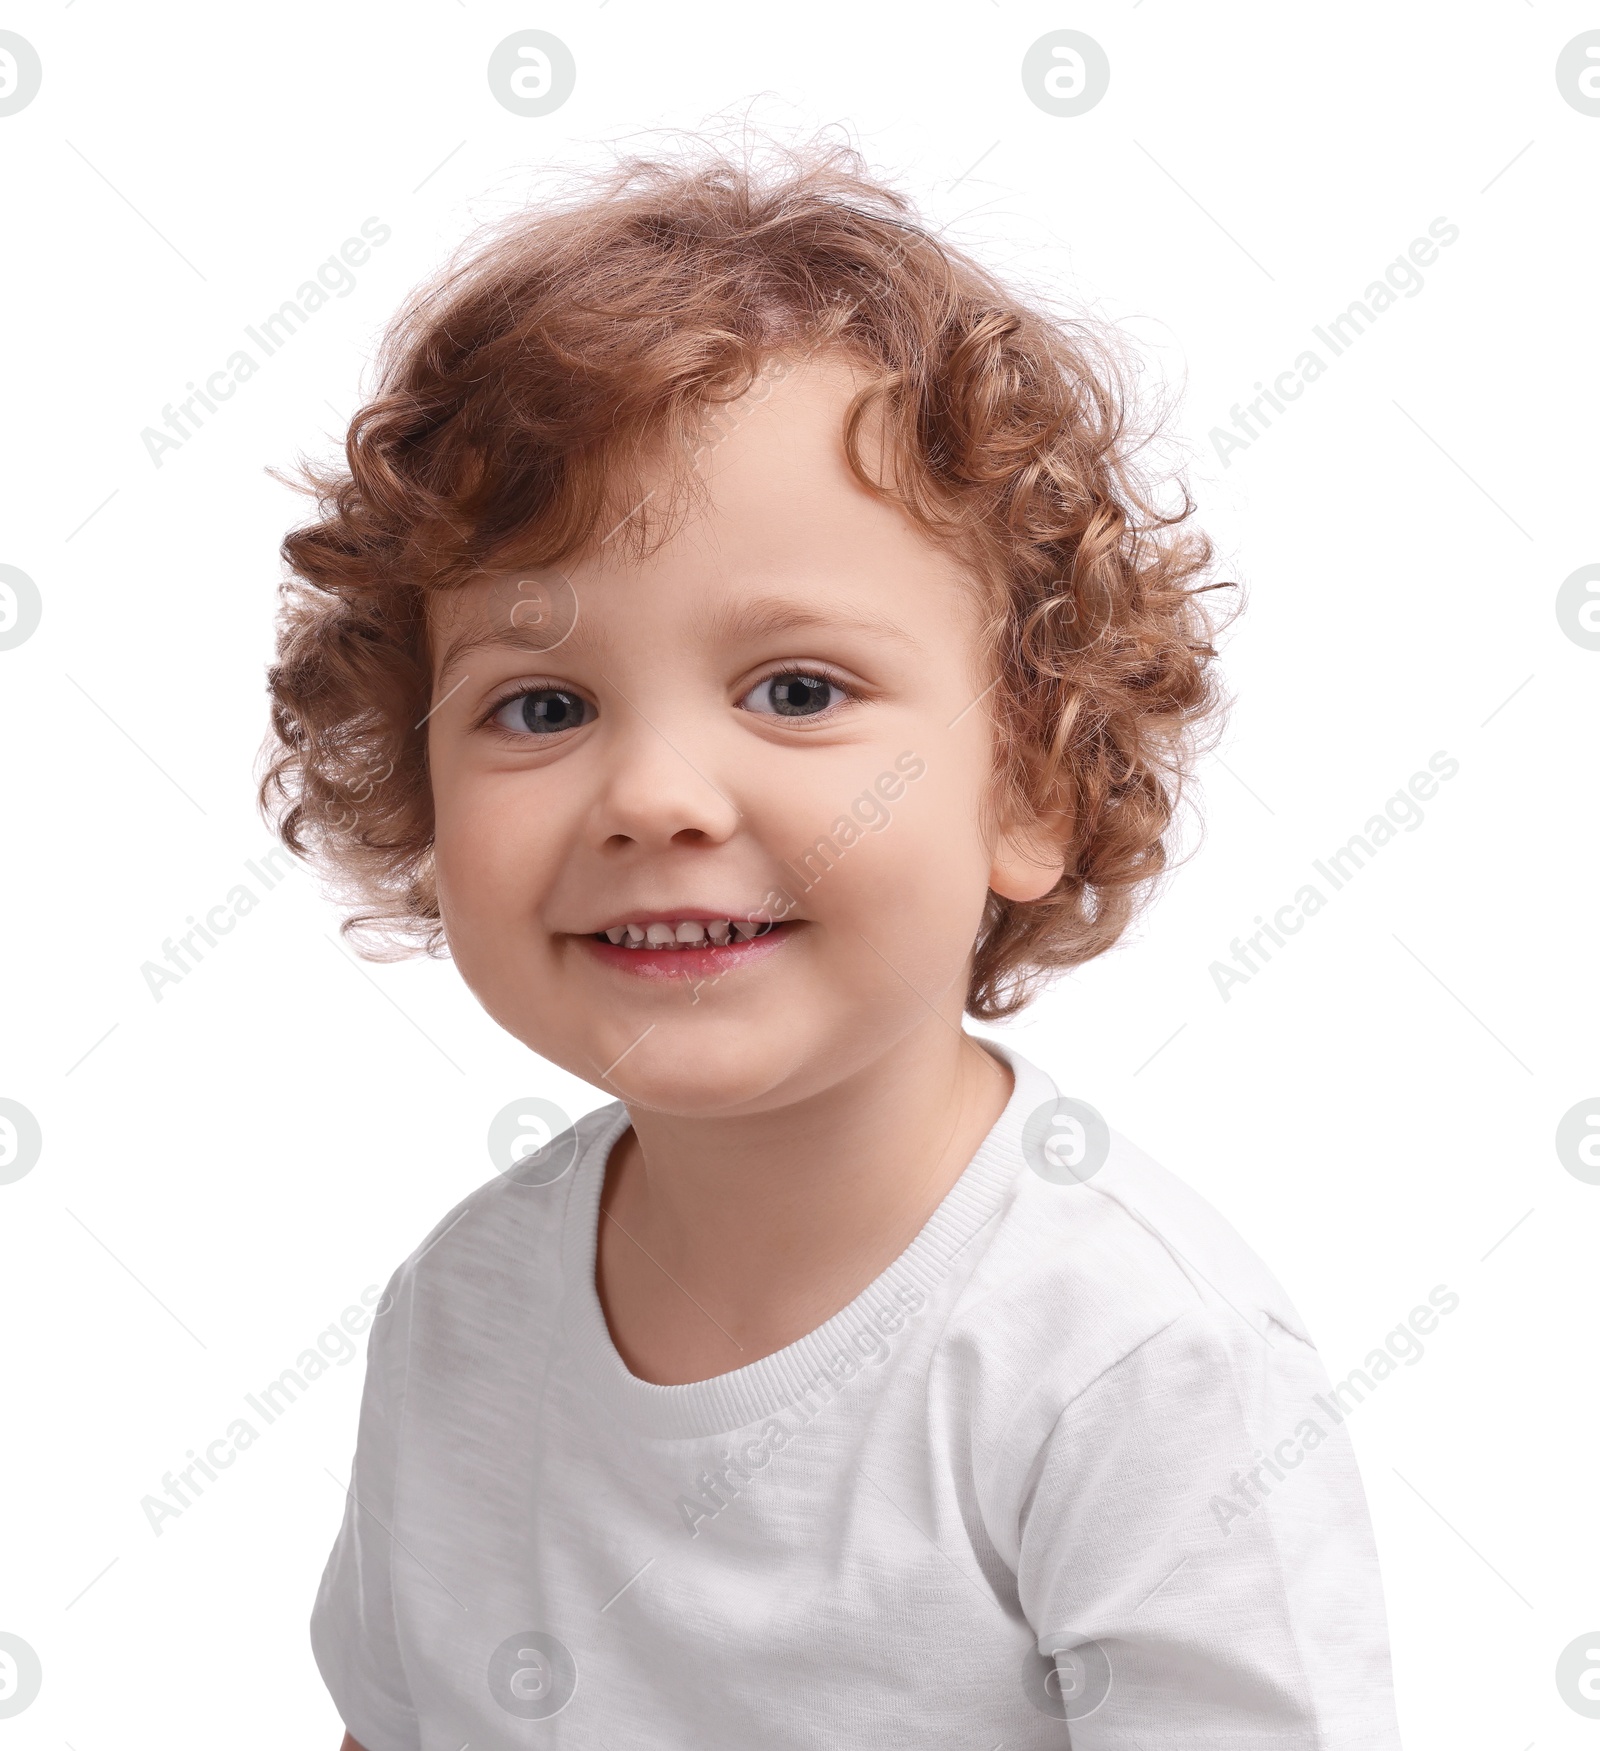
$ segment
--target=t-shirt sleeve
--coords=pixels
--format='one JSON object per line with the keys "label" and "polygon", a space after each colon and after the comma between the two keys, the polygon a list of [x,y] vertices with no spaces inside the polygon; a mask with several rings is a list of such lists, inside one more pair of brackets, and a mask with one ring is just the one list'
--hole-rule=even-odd
{"label": "t-shirt sleeve", "polygon": [[322,1678],[346,1727],[367,1751],[421,1751],[418,1721],[408,1689],[398,1637],[391,1576],[395,1493],[401,1415],[404,1403],[410,1308],[409,1270],[404,1266],[397,1270],[375,1308],[369,1335],[356,1449],[342,1524],[325,1568],[311,1617],[311,1643]]}
{"label": "t-shirt sleeve", "polygon": [[1018,1582],[1021,1605],[1038,1638],[1033,1690],[1035,1705],[1068,1721],[1073,1751],[1194,1751],[1200,1747],[1398,1751],[1383,1600],[1368,1512],[1347,1431],[1316,1350],[1276,1324],[1263,1334],[1207,1308],[1179,1316],[1097,1377],[1062,1410],[1039,1454],[1021,1505]]}

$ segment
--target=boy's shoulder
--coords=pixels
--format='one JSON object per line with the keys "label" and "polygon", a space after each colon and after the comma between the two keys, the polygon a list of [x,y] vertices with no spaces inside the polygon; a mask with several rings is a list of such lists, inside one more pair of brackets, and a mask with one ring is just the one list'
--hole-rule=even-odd
{"label": "boy's shoulder", "polygon": [[627,1119],[622,1101],[611,1101],[584,1114],[535,1152],[522,1156],[472,1190],[441,1216],[396,1269],[390,1282],[391,1292],[424,1288],[431,1299],[447,1288],[457,1293],[472,1286],[487,1294],[502,1293],[514,1284],[526,1291],[537,1274],[558,1275],[569,1199],[581,1169],[595,1149],[614,1139]]}
{"label": "boy's shoulder", "polygon": [[[945,1347],[970,1358],[979,1373],[1019,1384],[1025,1379],[1045,1385],[1058,1403],[1075,1396],[1179,1320],[1211,1346],[1267,1363],[1275,1347],[1292,1352],[1315,1348],[1303,1320],[1276,1276],[1226,1218],[1200,1193],[1120,1132],[1107,1128],[1103,1161],[1081,1181],[1040,1171],[1019,1129],[1013,1132],[1018,1171],[979,1257],[975,1260],[945,1325]],[[1008,1053],[1018,1077],[1028,1076],[1030,1094],[1054,1089],[1046,1073]]]}

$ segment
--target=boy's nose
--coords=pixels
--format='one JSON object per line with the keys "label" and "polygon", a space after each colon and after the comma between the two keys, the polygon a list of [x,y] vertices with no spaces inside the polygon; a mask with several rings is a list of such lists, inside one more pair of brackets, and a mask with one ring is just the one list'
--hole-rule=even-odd
{"label": "boy's nose", "polygon": [[722,775],[714,767],[710,738],[669,734],[636,710],[623,706],[612,708],[627,718],[606,741],[601,782],[591,815],[591,836],[598,849],[629,842],[656,850],[676,844],[721,843],[734,833],[742,814]]}

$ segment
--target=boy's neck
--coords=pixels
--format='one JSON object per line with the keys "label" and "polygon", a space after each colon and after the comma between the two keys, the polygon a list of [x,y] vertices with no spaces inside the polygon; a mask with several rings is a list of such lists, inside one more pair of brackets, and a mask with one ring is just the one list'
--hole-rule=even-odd
{"label": "boy's neck", "polygon": [[855,1076],[803,1101],[768,1113],[702,1120],[641,1111],[611,1151],[602,1198],[595,1281],[615,1346],[636,1376],[660,1384],[679,1384],[734,1371],[795,1342],[847,1305],[905,1249],[964,1170],[1009,1099],[1013,1079],[1007,1067],[972,1038],[932,1016]]}

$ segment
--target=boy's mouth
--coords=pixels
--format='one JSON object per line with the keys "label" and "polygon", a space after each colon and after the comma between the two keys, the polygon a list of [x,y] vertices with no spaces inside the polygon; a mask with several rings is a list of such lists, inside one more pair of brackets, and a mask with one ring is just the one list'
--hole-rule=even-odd
{"label": "boy's mouth", "polygon": [[624,971],[647,976],[707,978],[766,957],[781,944],[793,925],[764,918],[721,918],[705,914],[667,918],[657,914],[613,924],[577,937],[597,958]]}

